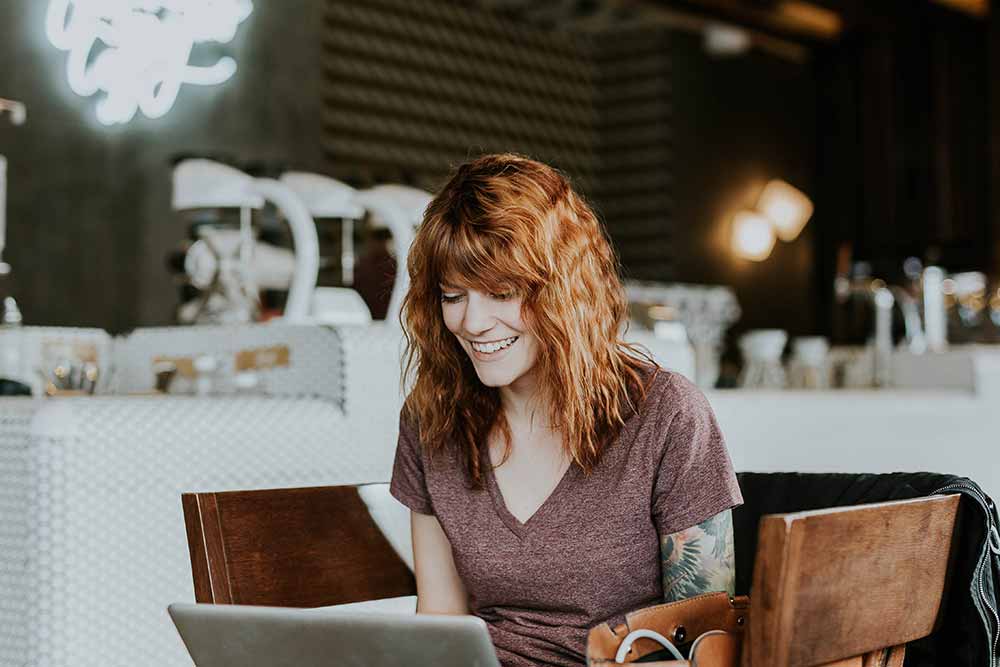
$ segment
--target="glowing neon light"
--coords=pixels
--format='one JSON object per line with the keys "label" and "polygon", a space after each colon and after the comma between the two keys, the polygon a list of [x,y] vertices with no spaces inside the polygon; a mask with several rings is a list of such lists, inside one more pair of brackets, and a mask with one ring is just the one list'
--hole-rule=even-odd
{"label": "glowing neon light", "polygon": [[217,85],[231,78],[237,69],[236,61],[226,55],[210,66],[196,66],[188,64],[193,46],[205,42],[230,43],[239,25],[253,10],[252,0],[50,0],[46,18],[46,35],[54,47],[68,52],[67,77],[71,90],[84,97],[104,92],[96,105],[97,119],[104,124],[128,123],[139,109],[148,118],[161,118],[173,106],[182,84]]}

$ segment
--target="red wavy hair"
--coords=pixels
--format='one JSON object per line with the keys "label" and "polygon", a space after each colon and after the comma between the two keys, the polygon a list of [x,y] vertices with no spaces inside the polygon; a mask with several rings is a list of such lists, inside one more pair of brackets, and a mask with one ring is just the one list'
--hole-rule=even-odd
{"label": "red wavy hair", "polygon": [[617,435],[627,415],[645,395],[651,357],[619,338],[628,309],[619,274],[619,262],[599,220],[560,172],[542,163],[514,154],[487,155],[462,165],[428,206],[407,257],[411,284],[400,316],[407,342],[403,380],[413,384],[404,406],[404,417],[417,424],[422,444],[432,452],[456,446],[472,487],[480,488],[489,434],[497,428],[510,449],[510,430],[502,410],[498,389],[482,385],[468,356],[445,325],[442,317],[440,283],[465,286],[492,292],[514,292],[523,298],[524,318],[540,343],[535,370],[551,424],[559,431],[571,459],[588,474],[597,463],[605,446]]}

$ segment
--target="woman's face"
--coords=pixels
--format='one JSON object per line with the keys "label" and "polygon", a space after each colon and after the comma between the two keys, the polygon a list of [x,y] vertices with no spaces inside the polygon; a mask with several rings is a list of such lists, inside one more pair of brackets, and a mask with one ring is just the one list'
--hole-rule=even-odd
{"label": "woman's face", "polygon": [[529,330],[522,316],[522,297],[506,294],[498,294],[441,284],[441,303],[443,318],[446,326],[472,361],[481,382],[486,386],[497,387],[528,388],[519,386],[530,382],[530,373],[536,362],[539,347],[537,339]]}

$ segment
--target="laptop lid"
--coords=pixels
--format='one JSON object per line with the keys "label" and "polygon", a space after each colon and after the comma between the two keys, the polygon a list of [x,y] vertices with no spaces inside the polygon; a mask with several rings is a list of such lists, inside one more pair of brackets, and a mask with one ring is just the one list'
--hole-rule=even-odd
{"label": "laptop lid", "polygon": [[485,623],[479,617],[409,614],[351,613],[326,609],[301,609],[231,605],[176,603],[168,606],[168,611],[197,667],[329,667],[332,663],[342,667],[411,667],[425,665],[445,667],[500,667]]}

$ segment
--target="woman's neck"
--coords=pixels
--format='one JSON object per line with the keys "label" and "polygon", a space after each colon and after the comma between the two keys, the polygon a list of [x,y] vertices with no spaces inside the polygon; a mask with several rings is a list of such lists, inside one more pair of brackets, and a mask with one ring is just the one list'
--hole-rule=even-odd
{"label": "woman's neck", "polygon": [[500,388],[501,405],[508,423],[512,428],[519,427],[517,430],[525,429],[529,432],[539,428],[549,429],[549,414],[544,398],[534,382],[522,382],[530,378],[525,377],[510,385]]}

